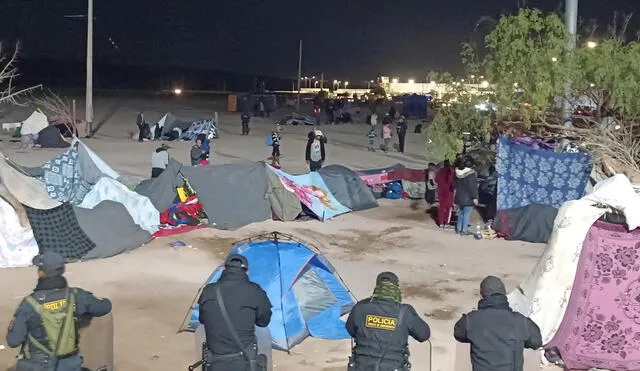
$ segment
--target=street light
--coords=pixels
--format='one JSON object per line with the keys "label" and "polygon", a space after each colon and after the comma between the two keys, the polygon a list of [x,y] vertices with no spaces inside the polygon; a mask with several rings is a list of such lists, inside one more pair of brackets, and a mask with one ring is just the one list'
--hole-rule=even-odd
{"label": "street light", "polygon": [[348,81],[345,81],[344,86],[345,84],[345,89],[348,87],[349,83]]}
{"label": "street light", "polygon": [[481,87],[485,89],[489,87],[489,82],[486,80],[484,80],[483,82],[482,80]]}
{"label": "street light", "polygon": [[552,62],[558,62],[558,58],[557,57],[553,57],[551,58]]}
{"label": "street light", "polygon": [[392,81],[393,84],[398,83],[399,79],[397,78],[393,78]]}
{"label": "street light", "polygon": [[586,45],[587,45],[588,48],[593,49],[597,47],[599,45],[594,41],[588,41]]}
{"label": "street light", "polygon": [[410,84],[414,84],[415,82],[415,80],[413,79],[409,79],[408,82]]}

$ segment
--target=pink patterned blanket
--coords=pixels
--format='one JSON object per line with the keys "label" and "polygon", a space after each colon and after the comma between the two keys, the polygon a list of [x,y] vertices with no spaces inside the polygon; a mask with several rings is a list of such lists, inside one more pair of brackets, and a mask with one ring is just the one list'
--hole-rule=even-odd
{"label": "pink patterned blanket", "polygon": [[561,324],[554,337],[544,348],[557,347],[565,363],[567,370],[585,370],[593,367],[619,371],[629,371],[640,370],[640,229],[629,232],[622,226],[597,221],[591,228],[584,241],[576,275],[568,306]]}

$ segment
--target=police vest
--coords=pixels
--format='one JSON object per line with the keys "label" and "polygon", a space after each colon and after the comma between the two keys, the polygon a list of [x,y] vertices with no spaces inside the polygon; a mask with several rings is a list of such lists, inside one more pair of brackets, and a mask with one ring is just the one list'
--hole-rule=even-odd
{"label": "police vest", "polygon": [[[396,313],[389,315],[369,314],[365,309],[364,324],[363,329],[364,337],[359,336],[356,340],[356,345],[353,352],[357,362],[359,358],[375,359],[379,359],[383,362],[398,362],[398,368],[408,363],[409,352],[407,346],[403,345],[407,343],[406,335],[402,330],[405,326],[405,318],[406,308],[398,303]],[[381,332],[386,333],[383,337],[386,341],[380,340],[375,334]],[[377,305],[372,302],[367,305]]]}
{"label": "police vest", "polygon": [[29,333],[27,341],[23,347],[22,352],[28,360],[31,356],[31,352],[35,350],[41,351],[50,356],[61,358],[76,354],[78,350],[77,345],[77,340],[76,325],[74,316],[75,306],[75,290],[71,290],[67,289],[66,298],[40,304],[32,296],[28,296],[25,300],[40,316],[42,325],[45,331],[47,345],[43,344]]}

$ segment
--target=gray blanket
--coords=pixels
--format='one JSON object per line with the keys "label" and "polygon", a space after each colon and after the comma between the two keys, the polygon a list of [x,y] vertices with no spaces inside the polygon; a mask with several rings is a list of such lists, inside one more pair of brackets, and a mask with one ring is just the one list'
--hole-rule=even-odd
{"label": "gray blanket", "polygon": [[159,177],[142,181],[134,190],[139,194],[148,197],[152,203],[160,213],[165,211],[176,201],[177,193],[176,188],[183,185],[183,181],[180,175],[180,172],[183,167],[181,163],[170,157],[170,161],[167,167]]}
{"label": "gray blanket", "polygon": [[364,210],[377,207],[378,203],[370,190],[367,186],[355,172],[341,165],[330,165],[323,168],[318,171],[328,188],[330,192],[341,204],[354,211]]}
{"label": "gray blanket", "polygon": [[112,201],[103,201],[97,205],[92,209],[87,209],[76,207],[74,209],[80,227],[96,246],[84,255],[81,259],[91,259],[111,257],[121,253],[133,250],[147,242],[151,239],[151,235],[137,226],[123,204]]}
{"label": "gray blanket", "polygon": [[271,206],[267,197],[268,187],[268,181],[265,167],[263,163],[239,163],[215,166],[182,167],[181,172],[189,181],[208,216],[209,222],[212,226],[222,229],[235,229],[251,223],[271,219]]}

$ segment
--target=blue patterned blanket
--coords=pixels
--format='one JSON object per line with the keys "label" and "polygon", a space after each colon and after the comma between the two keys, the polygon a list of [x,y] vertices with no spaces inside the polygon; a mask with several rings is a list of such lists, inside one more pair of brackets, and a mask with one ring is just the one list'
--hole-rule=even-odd
{"label": "blue patterned blanket", "polygon": [[497,168],[498,180],[497,210],[503,210],[521,207],[531,204],[541,204],[550,205],[558,208],[566,201],[578,199],[582,197],[593,166],[591,155],[587,153],[557,153],[550,151],[533,149],[501,136],[498,140]]}

